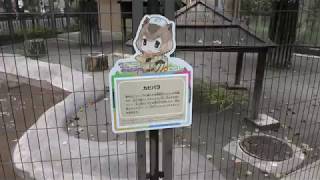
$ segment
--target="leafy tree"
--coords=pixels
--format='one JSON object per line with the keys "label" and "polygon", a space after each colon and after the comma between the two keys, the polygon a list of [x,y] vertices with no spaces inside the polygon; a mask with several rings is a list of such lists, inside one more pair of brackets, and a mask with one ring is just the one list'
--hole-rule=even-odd
{"label": "leafy tree", "polygon": [[277,67],[284,68],[291,66],[291,58],[293,50],[291,44],[295,43],[296,37],[298,20],[299,4],[299,0],[274,0],[273,3],[273,8],[274,12],[271,17],[269,29],[269,38],[278,46],[273,49],[269,57],[269,61],[270,65]]}
{"label": "leafy tree", "polygon": [[271,10],[272,2],[272,0],[241,0],[241,15],[245,15],[246,16],[254,14],[263,12],[267,12]]}

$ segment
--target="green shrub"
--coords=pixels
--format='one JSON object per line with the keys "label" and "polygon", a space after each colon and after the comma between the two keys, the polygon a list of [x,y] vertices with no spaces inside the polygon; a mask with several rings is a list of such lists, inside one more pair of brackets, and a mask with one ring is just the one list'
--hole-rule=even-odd
{"label": "green shrub", "polygon": [[18,36],[24,36],[25,34],[27,39],[42,38],[47,38],[54,37],[57,32],[53,30],[48,28],[39,27],[37,28],[24,30],[20,30],[16,32],[17,37]]}
{"label": "green shrub", "polygon": [[232,90],[225,88],[227,87],[216,85],[211,85],[211,86],[207,83],[195,83],[194,85],[194,89],[193,94],[195,103],[200,103],[206,105],[216,105],[219,111],[222,111],[232,107],[232,105],[237,104],[246,104],[248,101],[248,96],[247,91],[241,90]]}

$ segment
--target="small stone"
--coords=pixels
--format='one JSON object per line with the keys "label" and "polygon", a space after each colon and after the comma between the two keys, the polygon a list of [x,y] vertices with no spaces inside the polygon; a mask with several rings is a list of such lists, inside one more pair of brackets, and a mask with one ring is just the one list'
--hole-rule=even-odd
{"label": "small stone", "polygon": [[214,44],[218,44],[221,45],[222,43],[222,41],[218,40],[214,40],[213,42]]}
{"label": "small stone", "polygon": [[248,170],[246,173],[246,176],[248,176],[252,175],[252,172]]}
{"label": "small stone", "polygon": [[119,144],[122,145],[125,143],[122,141],[120,141]]}
{"label": "small stone", "polygon": [[203,41],[204,40],[200,39],[198,41],[199,44],[203,43]]}
{"label": "small stone", "polygon": [[255,132],[258,133],[259,131],[259,129],[257,128],[255,128]]}
{"label": "small stone", "polygon": [[274,162],[270,164],[272,165],[270,166],[277,167],[278,165],[278,163]]}
{"label": "small stone", "polygon": [[63,141],[62,145],[63,144],[64,145],[68,144],[67,141]]}
{"label": "small stone", "polygon": [[236,158],[235,161],[236,164],[243,162],[238,158]]}
{"label": "small stone", "polygon": [[237,139],[239,138],[235,137],[230,138],[235,141],[235,140],[239,140]]}
{"label": "small stone", "polygon": [[275,176],[277,178],[281,178],[281,174],[280,173],[276,173]]}
{"label": "small stone", "polygon": [[85,130],[83,128],[79,128],[79,132],[83,132]]}
{"label": "small stone", "polygon": [[211,154],[207,154],[207,156],[206,156],[208,160],[212,160],[213,156]]}
{"label": "small stone", "polygon": [[300,136],[300,132],[296,132],[295,134],[294,132],[294,136]]}
{"label": "small stone", "polygon": [[10,116],[10,113],[8,112],[0,112],[0,116]]}
{"label": "small stone", "polygon": [[269,177],[269,174],[265,173],[264,175],[265,177]]}
{"label": "small stone", "polygon": [[107,133],[107,130],[102,130],[99,132],[103,133]]}
{"label": "small stone", "polygon": [[274,113],[275,112],[274,109],[269,110],[270,113]]}

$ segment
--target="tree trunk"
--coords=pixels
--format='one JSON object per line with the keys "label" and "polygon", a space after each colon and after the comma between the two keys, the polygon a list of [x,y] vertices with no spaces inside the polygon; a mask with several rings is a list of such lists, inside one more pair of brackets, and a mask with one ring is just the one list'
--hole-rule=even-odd
{"label": "tree trunk", "polygon": [[80,43],[83,45],[95,46],[99,44],[100,35],[99,26],[98,15],[98,11],[97,2],[94,0],[80,0],[79,4],[80,8],[80,18],[79,16],[80,24]]}
{"label": "tree trunk", "polygon": [[299,0],[287,1],[289,0],[279,0],[273,2],[273,9],[276,13],[272,13],[269,30],[269,38],[278,46],[273,49],[269,55],[269,65],[275,67],[283,68],[287,68],[291,66],[292,62],[291,63],[291,58],[293,50],[293,43],[295,42],[296,36],[298,17]]}
{"label": "tree trunk", "polygon": [[13,21],[12,22],[13,18],[13,11],[12,7],[11,0],[4,0],[4,8],[7,13],[8,25],[10,35],[13,35],[14,34],[14,30]]}
{"label": "tree trunk", "polygon": [[69,0],[65,0],[65,8],[64,12],[66,15],[66,17],[67,29],[69,33],[70,23],[71,25],[70,20],[70,1]]}
{"label": "tree trunk", "polygon": [[54,10],[55,12],[54,8],[54,4],[53,0],[48,0],[49,4],[50,11],[49,14],[48,19],[50,27],[51,28],[54,30],[56,30],[56,24]]}

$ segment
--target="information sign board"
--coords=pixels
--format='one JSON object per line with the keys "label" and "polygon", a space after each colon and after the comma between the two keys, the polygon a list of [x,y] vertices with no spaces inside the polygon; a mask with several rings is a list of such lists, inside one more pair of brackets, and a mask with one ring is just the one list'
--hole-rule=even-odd
{"label": "information sign board", "polygon": [[[193,76],[193,69],[188,63],[181,59],[169,56],[175,50],[175,27],[173,22],[160,15],[150,15],[144,17],[139,27],[134,43],[136,54],[126,59],[122,59],[117,61],[109,74],[110,97],[112,120],[112,128],[114,133],[142,131],[155,129],[172,128],[187,126],[191,125],[192,121],[192,98]],[[155,37],[152,36],[158,33]]]}

